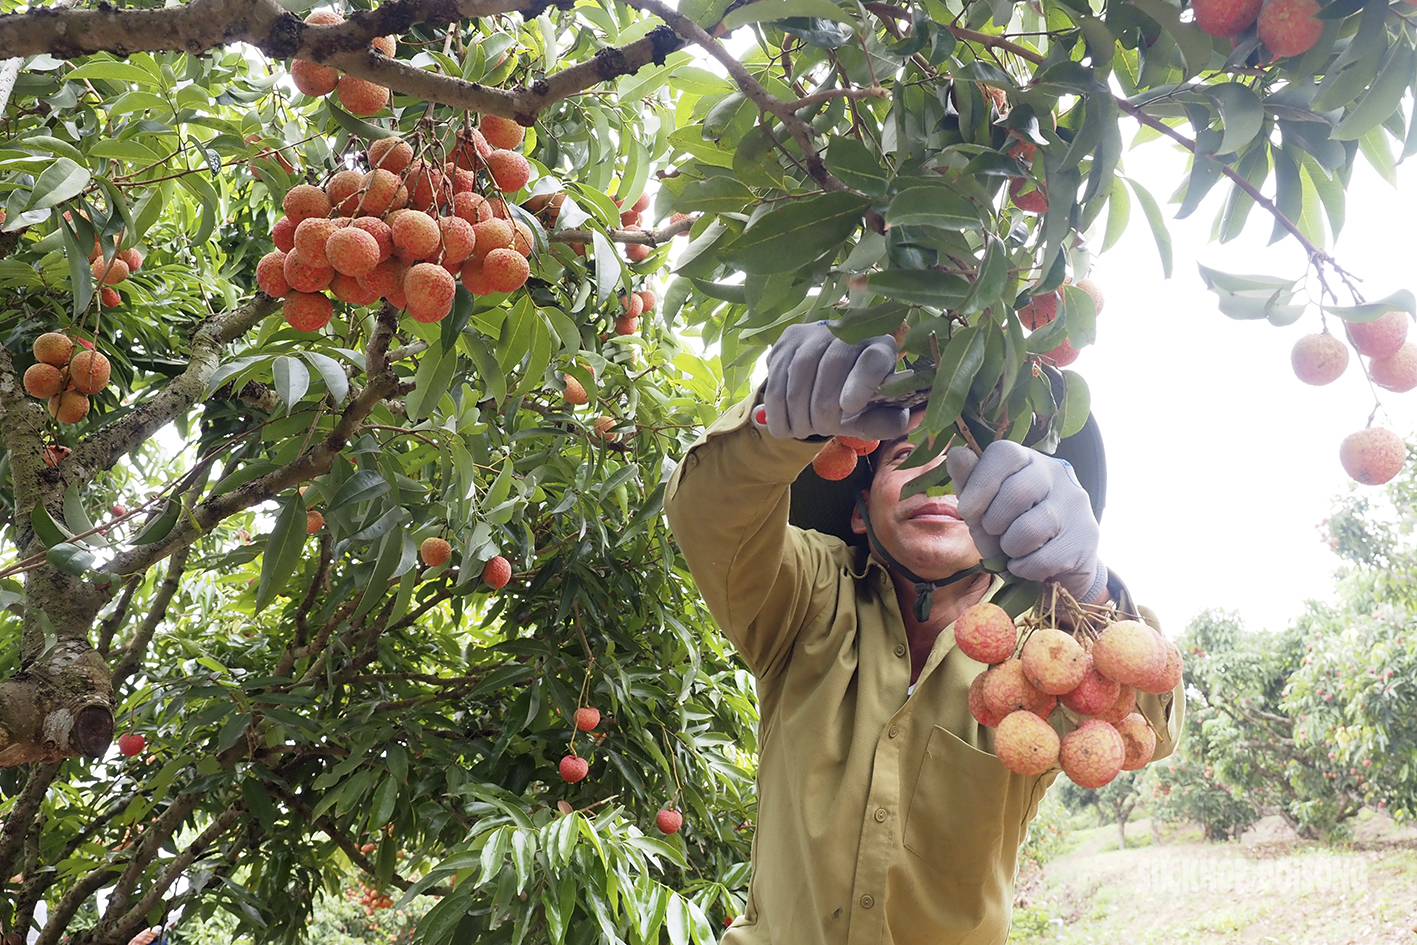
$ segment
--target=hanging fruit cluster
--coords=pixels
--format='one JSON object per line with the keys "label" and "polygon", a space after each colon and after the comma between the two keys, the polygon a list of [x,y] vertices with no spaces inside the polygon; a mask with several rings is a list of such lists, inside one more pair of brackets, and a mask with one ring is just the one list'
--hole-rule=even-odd
{"label": "hanging fruit cluster", "polygon": [[77,345],[67,335],[56,332],[46,332],[37,338],[32,347],[36,362],[24,372],[23,387],[30,396],[47,401],[50,414],[60,423],[77,423],[87,415],[89,408],[88,396],[100,392],[109,384],[111,370],[109,361],[104,355],[93,350],[88,342],[84,341]]}

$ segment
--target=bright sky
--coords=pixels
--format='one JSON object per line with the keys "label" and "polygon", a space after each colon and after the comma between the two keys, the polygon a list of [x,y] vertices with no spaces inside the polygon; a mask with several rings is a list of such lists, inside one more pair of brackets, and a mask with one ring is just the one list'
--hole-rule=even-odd
{"label": "bright sky", "polygon": [[[1171,636],[1206,607],[1236,609],[1251,628],[1280,628],[1302,611],[1304,599],[1330,597],[1339,561],[1322,542],[1318,526],[1351,483],[1337,460],[1342,437],[1363,427],[1375,401],[1354,355],[1344,376],[1326,388],[1304,385],[1292,375],[1288,353],[1297,337],[1320,329],[1316,306],[1290,328],[1224,317],[1198,275],[1197,263],[1231,273],[1257,273],[1296,278],[1304,272],[1303,252],[1292,238],[1266,248],[1271,223],[1257,207],[1242,238],[1223,245],[1208,241],[1212,222],[1228,187],[1218,186],[1189,220],[1171,220],[1175,205],[1163,206],[1173,238],[1174,275],[1164,281],[1151,233],[1134,204],[1131,227],[1117,246],[1096,261],[1092,274],[1106,293],[1106,310],[1098,321],[1098,342],[1073,365],[1087,378],[1108,451],[1109,487],[1101,555],[1127,582],[1138,600],[1158,610]],[[1361,283],[1367,300],[1379,299],[1400,288],[1416,289],[1411,222],[1417,212],[1417,170],[1401,168],[1396,192],[1359,156],[1348,196],[1348,220],[1332,254]],[[1184,156],[1167,143],[1151,142],[1126,155],[1127,170],[1163,202],[1184,173]],[[1382,392],[1383,410],[1376,420],[1406,437],[1417,428],[1417,390],[1404,395]]]}

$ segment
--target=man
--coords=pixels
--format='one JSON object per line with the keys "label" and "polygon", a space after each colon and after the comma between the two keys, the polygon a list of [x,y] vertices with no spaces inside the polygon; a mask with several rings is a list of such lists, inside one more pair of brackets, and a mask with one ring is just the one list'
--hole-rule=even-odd
{"label": "man", "polygon": [[[747,909],[723,938],[725,945],[875,945],[1003,943],[1007,936],[1018,845],[1056,771],[1030,778],[1010,773],[991,752],[993,730],[980,727],[968,711],[968,684],[985,668],[956,649],[951,625],[962,609],[998,594],[1003,580],[973,568],[984,550],[1009,557],[1009,571],[1028,580],[1055,579],[1081,599],[1097,602],[1123,591],[1096,558],[1097,528],[1086,494],[1064,463],[1011,443],[992,444],[981,457],[952,451],[946,462],[959,496],[900,498],[900,486],[924,470],[900,468],[912,445],[900,438],[912,419],[903,408],[868,406],[871,397],[896,364],[896,343],[886,335],[854,346],[836,339],[823,324],[790,326],[772,350],[761,395],[765,430],[753,423],[754,401],[731,407],[690,451],[670,482],[666,502],[669,521],[712,613],[757,678],[760,703],[759,812]],[[875,470],[846,534],[874,537],[867,549],[789,525],[789,489],[826,440],[836,434],[886,440],[871,458]],[[1157,758],[1173,750],[1183,713],[1178,692],[1139,702],[1158,734]],[[928,607],[915,607],[928,590]]]}

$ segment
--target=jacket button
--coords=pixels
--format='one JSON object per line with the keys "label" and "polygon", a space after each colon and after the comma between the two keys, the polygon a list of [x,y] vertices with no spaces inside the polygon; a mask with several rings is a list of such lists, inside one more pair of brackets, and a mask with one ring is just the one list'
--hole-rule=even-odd
{"label": "jacket button", "polygon": [[868,894],[862,897],[860,901],[863,908],[869,909],[874,906],[874,898]]}
{"label": "jacket button", "polygon": [[894,649],[894,652],[897,657],[903,657],[906,655],[907,649],[905,645],[901,644],[897,644]]}
{"label": "jacket button", "polygon": [[897,737],[900,731],[898,726],[892,725],[888,731],[888,737],[893,739]]}
{"label": "jacket button", "polygon": [[887,811],[883,808],[878,808],[874,814],[875,820],[878,822],[883,822],[887,817]]}

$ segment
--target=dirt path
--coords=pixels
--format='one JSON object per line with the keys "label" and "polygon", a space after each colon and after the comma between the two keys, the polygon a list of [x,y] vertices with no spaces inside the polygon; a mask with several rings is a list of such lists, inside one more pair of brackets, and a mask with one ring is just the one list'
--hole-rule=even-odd
{"label": "dirt path", "polygon": [[1076,851],[1049,864],[1040,881],[1029,890],[1012,942],[1109,943],[1212,945],[1243,943],[1294,945],[1417,945],[1417,830],[1398,828],[1389,821],[1375,829],[1356,831],[1353,843],[1336,847],[1299,843],[1267,824],[1240,843],[1204,843],[1187,836],[1165,837],[1161,846],[1151,845],[1150,825],[1145,821],[1128,825],[1128,843],[1147,844],[1118,852],[1114,828],[1085,836]]}

